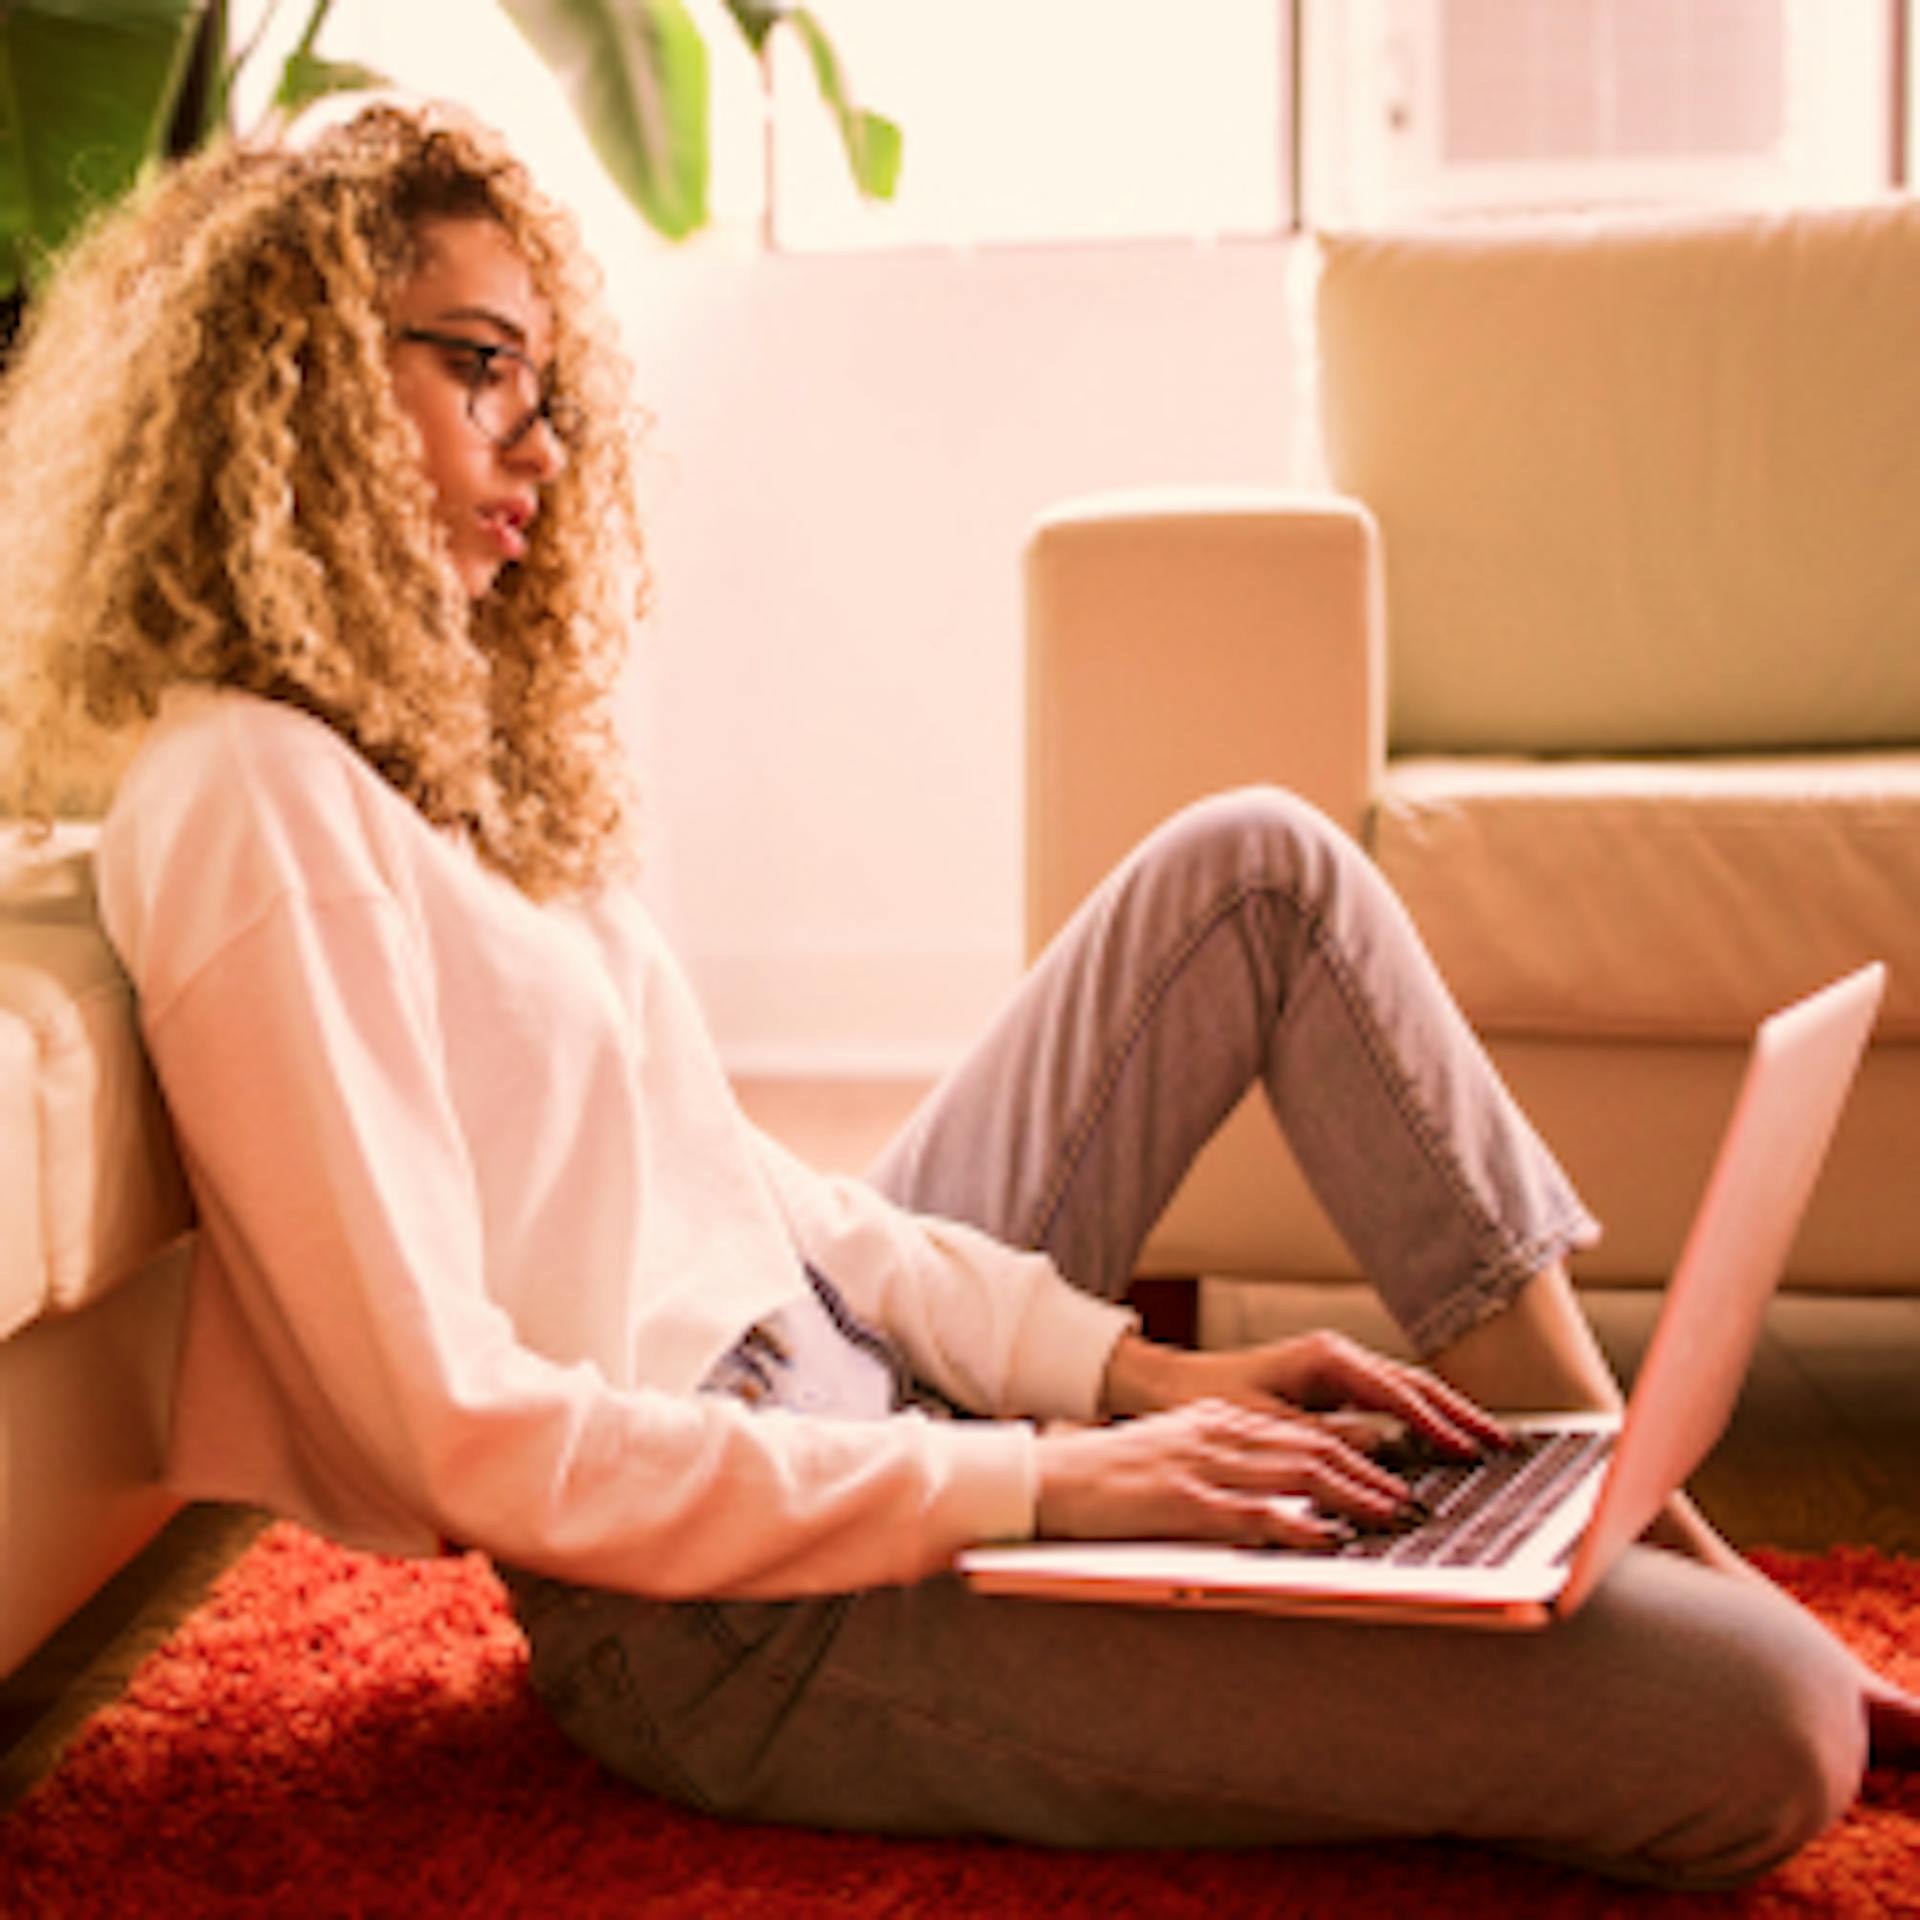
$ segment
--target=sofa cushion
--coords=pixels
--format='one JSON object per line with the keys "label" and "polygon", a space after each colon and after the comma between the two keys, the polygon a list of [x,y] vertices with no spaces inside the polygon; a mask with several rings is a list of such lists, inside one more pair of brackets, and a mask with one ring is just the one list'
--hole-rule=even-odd
{"label": "sofa cushion", "polygon": [[1742,1041],[1766,1012],[1869,959],[1886,959],[1892,971],[1880,1039],[1920,1042],[1920,753],[1743,759],[1532,761],[1454,757],[1390,761],[1370,831],[1378,863],[1401,893],[1470,1017],[1487,1034]]}
{"label": "sofa cushion", "polygon": [[16,830],[0,841],[0,1148],[0,1210],[8,1225],[0,1240],[0,1338],[47,1311],[70,1311],[112,1288],[189,1225],[190,1210],[172,1136],[136,1030],[131,990],[95,917],[86,828],[66,828],[45,846],[23,844]]}
{"label": "sofa cushion", "polygon": [[1320,386],[1329,473],[1336,487],[1365,499],[1383,530],[1393,751],[1586,753],[1860,747],[1920,742],[1920,574],[1910,534],[1920,494],[1920,201],[1773,214],[1499,223],[1422,234],[1333,236],[1324,243],[1318,307]]}

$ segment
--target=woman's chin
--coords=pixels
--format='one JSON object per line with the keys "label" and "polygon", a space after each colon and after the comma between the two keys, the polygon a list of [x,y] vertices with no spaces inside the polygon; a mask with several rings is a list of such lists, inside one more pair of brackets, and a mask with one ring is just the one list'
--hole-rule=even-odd
{"label": "woman's chin", "polygon": [[493,591],[503,570],[502,564],[496,560],[476,558],[463,563],[458,570],[462,586],[470,600],[477,605],[489,597]]}

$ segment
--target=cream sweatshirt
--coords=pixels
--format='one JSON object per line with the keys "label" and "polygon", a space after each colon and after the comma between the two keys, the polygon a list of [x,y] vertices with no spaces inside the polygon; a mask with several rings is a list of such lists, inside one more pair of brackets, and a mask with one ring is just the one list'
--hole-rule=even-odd
{"label": "cream sweatshirt", "polygon": [[[137,989],[142,1028],[180,1138],[200,1217],[170,1448],[170,1478],[184,1495],[259,1503],[357,1546],[423,1553],[447,1537],[556,1577],[662,1596],[787,1594],[908,1581],[937,1572],[963,1544],[1030,1532],[1035,1498],[1034,1418],[1091,1416],[1107,1356],[1130,1317],[1074,1291],[1048,1263],[958,1224],[907,1214],[856,1182],[818,1176],[750,1126],[737,1108],[688,988],[631,890],[562,906],[535,904],[425,819],[330,728],[293,708],[233,691],[176,690],[121,785],[97,850],[101,915]],[[809,1260],[945,1395],[991,1419],[836,1421],[747,1408],[693,1388],[748,1324],[801,1295]]]}

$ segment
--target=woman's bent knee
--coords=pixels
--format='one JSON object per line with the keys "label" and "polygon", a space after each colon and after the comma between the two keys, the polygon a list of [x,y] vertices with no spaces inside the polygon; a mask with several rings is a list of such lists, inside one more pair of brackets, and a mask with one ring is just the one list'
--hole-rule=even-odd
{"label": "woman's bent knee", "polygon": [[1224,790],[1187,805],[1162,823],[1136,850],[1135,861],[1156,874],[1178,873],[1188,886],[1197,881],[1208,897],[1273,890],[1309,911],[1324,904],[1346,876],[1358,875],[1361,886],[1376,884],[1372,865],[1356,840],[1308,800],[1284,788],[1267,784]]}
{"label": "woman's bent knee", "polygon": [[1782,1863],[1838,1820],[1857,1797],[1866,1761],[1866,1716],[1860,1686],[1839,1648],[1814,1646],[1787,1671],[1777,1660],[1769,1665],[1763,1707],[1740,1750],[1754,1835],[1744,1856],[1732,1862],[1731,1880],[1749,1879]]}
{"label": "woman's bent knee", "polygon": [[1329,839],[1343,845],[1356,844],[1327,814],[1302,796],[1280,785],[1251,784],[1215,792],[1185,806],[1168,818],[1146,844],[1165,837],[1181,842],[1222,840],[1228,843],[1257,846],[1275,841],[1315,845]]}
{"label": "woman's bent knee", "polygon": [[1866,1716],[1858,1676],[1846,1651],[1782,1594],[1728,1580],[1717,1645],[1695,1651],[1692,1687],[1673,1699],[1673,1713],[1690,1721],[1681,1743],[1692,1751],[1683,1764],[1675,1752],[1669,1780],[1678,1802],[1667,1809],[1664,1826],[1640,1857],[1651,1877],[1672,1884],[1704,1887],[1740,1884],[1777,1867],[1839,1819],[1856,1798],[1866,1761]]}

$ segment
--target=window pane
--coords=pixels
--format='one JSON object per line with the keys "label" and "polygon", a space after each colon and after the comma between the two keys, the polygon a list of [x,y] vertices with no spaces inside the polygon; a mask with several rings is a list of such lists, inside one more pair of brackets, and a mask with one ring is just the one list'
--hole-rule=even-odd
{"label": "window pane", "polygon": [[1757,153],[1777,145],[1783,131],[1784,20],[1781,0],[1514,0],[1449,0],[1439,15],[1440,145],[1446,162]]}
{"label": "window pane", "polygon": [[775,35],[773,200],[775,236],[789,247],[822,248],[1272,232],[1284,223],[1284,7],[1276,0],[1213,0],[1183,6],[1160,0],[974,0],[957,7],[926,0],[817,0],[815,11],[829,30],[855,94],[903,127],[905,161],[894,202],[863,204],[854,191],[797,35]]}
{"label": "window pane", "polygon": [[1887,0],[1306,0],[1310,219],[1327,225],[1387,222],[1490,209],[1691,201],[1752,204],[1855,198],[1888,186],[1893,15]]}

